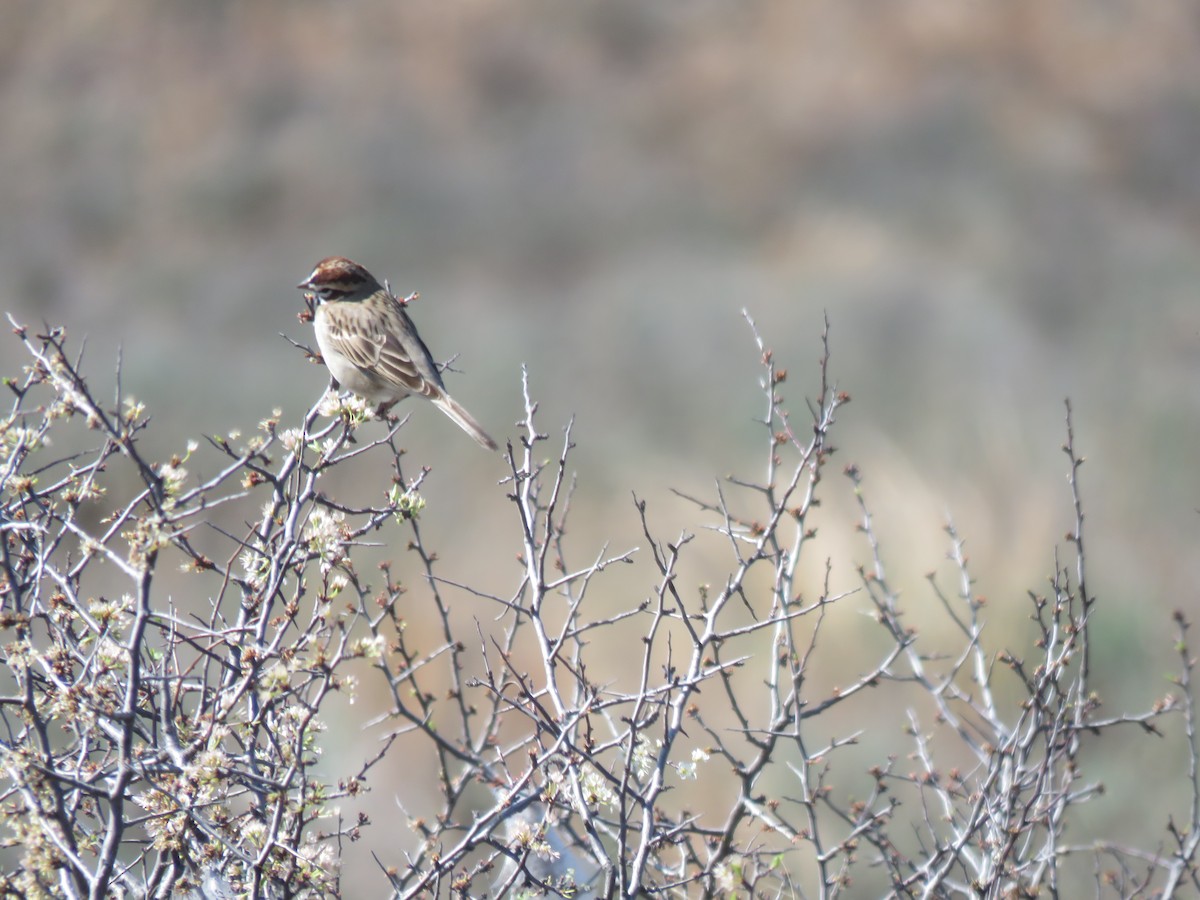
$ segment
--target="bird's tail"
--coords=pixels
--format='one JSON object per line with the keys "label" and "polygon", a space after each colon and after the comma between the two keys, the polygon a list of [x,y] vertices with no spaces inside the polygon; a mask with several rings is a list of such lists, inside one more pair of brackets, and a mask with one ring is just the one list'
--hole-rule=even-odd
{"label": "bird's tail", "polygon": [[447,394],[443,394],[431,398],[436,406],[440,409],[479,444],[486,449],[493,451],[497,450],[497,444],[483,429],[475,419],[460,404]]}

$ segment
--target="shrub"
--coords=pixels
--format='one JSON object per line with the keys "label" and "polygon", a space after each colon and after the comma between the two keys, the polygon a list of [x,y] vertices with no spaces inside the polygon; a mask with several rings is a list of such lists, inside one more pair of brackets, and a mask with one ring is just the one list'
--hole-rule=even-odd
{"label": "shrub", "polygon": [[[469,628],[450,611],[449,589],[419,528],[425,471],[406,475],[394,418],[380,425],[362,403],[327,395],[295,425],[271,415],[253,433],[184,444],[164,462],[143,453],[146,411],[120,394],[108,405],[91,390],[60,329],[39,336],[13,324],[29,363],[6,381],[14,402],[0,423],[0,789],[9,849],[0,882],[6,896],[339,896],[343,850],[370,822],[342,817],[379,767],[419,755],[437,770],[439,807],[403,809],[412,840],[379,862],[378,889],[400,896],[1068,896],[1080,890],[1126,897],[1196,890],[1200,810],[1195,711],[1185,616],[1177,615],[1178,690],[1147,711],[1104,716],[1092,686],[1097,660],[1090,637],[1099,608],[1088,585],[1078,456],[1068,408],[1065,450],[1075,518],[1066,562],[1057,558],[1048,590],[1027,598],[1035,639],[1024,647],[992,647],[958,533],[948,528],[958,590],[930,586],[956,642],[950,654],[926,645],[891,588],[858,469],[847,465],[870,557],[855,590],[834,592],[827,562],[823,589],[806,597],[798,568],[811,552],[837,416],[849,399],[829,381],[827,326],[815,394],[805,415],[790,416],[779,393],[786,376],[750,321],[761,358],[761,470],[757,478],[730,477],[694,502],[698,521],[724,541],[723,581],[688,590],[679,576],[694,534],[656,535],[644,499],[635,498],[646,548],[572,558],[564,538],[572,509],[571,426],[555,444],[540,430],[527,379],[521,437],[506,456],[522,576],[506,598],[478,590]],[[1068,830],[1103,787],[1087,773],[1117,728],[1157,735],[1169,715],[1190,762],[1178,785],[1191,798],[1186,822],[1166,821],[1161,847],[1068,842]],[[359,689],[386,693],[385,739],[357,760],[320,761],[329,699]],[[402,585],[389,558],[372,574],[362,568],[370,544],[415,553],[441,636],[432,647],[405,628]],[[321,488],[368,458],[388,460],[394,479],[373,505],[349,506]],[[851,750],[875,719],[874,700],[882,690],[909,730],[863,772]],[[644,600],[596,602],[609,567],[639,564],[657,586]],[[834,615],[870,609],[874,637],[848,648],[827,638]],[[835,689],[815,677],[823,660],[852,656],[860,675]],[[160,587],[180,568],[186,575],[184,597]],[[214,473],[198,479],[187,471],[201,454]],[[622,677],[598,680],[616,658]]]}

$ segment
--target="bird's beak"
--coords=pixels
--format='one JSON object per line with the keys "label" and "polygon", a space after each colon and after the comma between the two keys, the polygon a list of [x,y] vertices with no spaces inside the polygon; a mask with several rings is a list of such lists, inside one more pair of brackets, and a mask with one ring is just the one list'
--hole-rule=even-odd
{"label": "bird's beak", "polygon": [[295,286],[299,289],[306,290],[311,289],[311,280],[306,280]]}

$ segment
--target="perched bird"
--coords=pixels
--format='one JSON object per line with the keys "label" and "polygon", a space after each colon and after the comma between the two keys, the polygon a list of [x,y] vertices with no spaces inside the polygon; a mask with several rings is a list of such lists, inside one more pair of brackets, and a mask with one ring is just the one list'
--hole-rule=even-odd
{"label": "perched bird", "polygon": [[385,409],[412,393],[426,397],[482,446],[493,451],[498,446],[469,413],[448,394],[430,353],[402,304],[362,266],[341,256],[323,259],[297,288],[313,293],[319,302],[314,317],[315,335],[325,363],[337,384],[370,401],[381,403]]}

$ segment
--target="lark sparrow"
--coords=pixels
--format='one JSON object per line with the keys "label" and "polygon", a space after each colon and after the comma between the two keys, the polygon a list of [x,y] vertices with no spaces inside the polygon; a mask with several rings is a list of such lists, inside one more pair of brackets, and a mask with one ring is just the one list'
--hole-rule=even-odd
{"label": "lark sparrow", "polygon": [[369,401],[382,403],[385,409],[412,393],[426,397],[486,449],[496,450],[497,444],[462,406],[448,394],[430,352],[419,336],[403,305],[363,267],[343,257],[329,257],[318,263],[308,278],[296,287],[312,293],[319,302],[314,317],[315,336],[326,365],[337,383]]}

